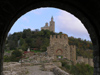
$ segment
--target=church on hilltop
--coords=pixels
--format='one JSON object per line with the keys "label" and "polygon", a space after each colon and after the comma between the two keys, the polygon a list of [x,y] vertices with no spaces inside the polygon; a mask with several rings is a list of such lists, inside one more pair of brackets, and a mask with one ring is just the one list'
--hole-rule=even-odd
{"label": "church on hilltop", "polygon": [[44,27],[41,27],[41,30],[49,30],[55,32],[55,22],[53,20],[53,15],[51,18],[50,25],[49,27],[47,22],[46,22]]}

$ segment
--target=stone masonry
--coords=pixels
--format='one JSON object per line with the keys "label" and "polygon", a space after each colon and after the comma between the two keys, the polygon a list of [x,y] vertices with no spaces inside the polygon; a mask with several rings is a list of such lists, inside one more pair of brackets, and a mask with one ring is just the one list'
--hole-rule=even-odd
{"label": "stone masonry", "polygon": [[94,63],[93,65],[93,59],[91,58],[85,58],[82,56],[78,56],[76,61],[76,46],[74,45],[69,45],[68,42],[68,35],[64,34],[62,35],[50,35],[50,44],[47,48],[47,52],[49,56],[54,58],[54,60],[65,58],[66,58],[71,61],[72,61],[74,65],[77,63],[83,63],[88,64],[93,67]]}
{"label": "stone masonry", "polygon": [[56,35],[58,36],[54,35],[52,35],[54,36],[50,35],[50,45],[47,47],[47,51],[48,55],[54,57],[54,59],[68,58],[66,59],[71,60],[75,65],[76,63],[76,49],[75,45],[71,45],[71,47],[68,43],[68,35],[64,34],[65,35]]}
{"label": "stone masonry", "polygon": [[50,26],[48,26],[48,22],[47,24],[46,22],[44,27],[41,27],[41,30],[49,30],[55,32],[55,22],[53,21],[53,17],[51,17]]}
{"label": "stone masonry", "polygon": [[78,56],[77,59],[77,63],[84,63],[89,65],[93,67],[94,67],[93,59],[91,58],[85,58],[82,56]]}

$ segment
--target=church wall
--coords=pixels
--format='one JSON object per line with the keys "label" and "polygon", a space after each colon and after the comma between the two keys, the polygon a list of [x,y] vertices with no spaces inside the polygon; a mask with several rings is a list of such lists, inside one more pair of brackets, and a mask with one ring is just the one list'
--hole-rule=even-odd
{"label": "church wall", "polygon": [[55,22],[54,21],[50,21],[50,29],[48,30],[55,32]]}
{"label": "church wall", "polygon": [[41,30],[49,30],[55,32],[55,22],[53,21],[53,17],[52,17],[50,22],[50,26],[49,27],[47,22],[46,22],[44,27],[41,27]]}
{"label": "church wall", "polygon": [[41,30],[49,30],[49,27],[41,27]]}

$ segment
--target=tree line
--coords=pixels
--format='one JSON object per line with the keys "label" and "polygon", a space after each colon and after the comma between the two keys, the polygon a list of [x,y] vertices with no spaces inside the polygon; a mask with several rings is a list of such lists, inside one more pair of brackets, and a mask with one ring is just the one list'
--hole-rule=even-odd
{"label": "tree line", "polygon": [[[29,47],[30,49],[32,48],[36,48],[41,51],[46,51],[48,46],[49,46],[50,39],[49,41],[50,37],[50,35],[61,35],[65,33],[59,32],[60,33],[55,33],[51,31],[47,30],[40,30],[42,31],[37,30],[33,31],[30,29],[25,29],[21,32],[16,32],[12,34],[9,34],[7,37],[7,39],[5,45],[5,52],[6,50],[10,50],[23,49],[21,50],[26,51]],[[87,57],[92,57],[92,55],[88,56],[88,54],[85,53],[88,53],[90,50],[92,54],[93,49],[92,42],[90,41],[83,40],[80,38],[68,37],[69,41],[69,45],[76,45],[76,47],[77,55],[81,55],[85,56],[87,55]],[[80,52],[84,51],[83,52],[83,53]]]}

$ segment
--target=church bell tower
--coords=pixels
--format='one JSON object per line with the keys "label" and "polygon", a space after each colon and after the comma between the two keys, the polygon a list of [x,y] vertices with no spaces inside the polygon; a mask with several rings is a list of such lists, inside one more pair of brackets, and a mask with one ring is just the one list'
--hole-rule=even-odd
{"label": "church bell tower", "polygon": [[53,20],[53,16],[51,17],[50,26],[50,31],[56,32],[55,31],[55,22]]}

